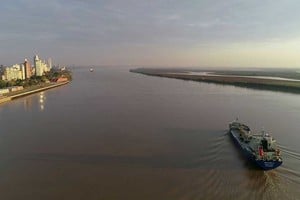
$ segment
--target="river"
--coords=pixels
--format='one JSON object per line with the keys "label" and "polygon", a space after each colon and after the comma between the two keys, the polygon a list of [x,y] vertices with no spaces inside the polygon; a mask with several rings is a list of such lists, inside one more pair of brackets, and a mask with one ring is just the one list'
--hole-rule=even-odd
{"label": "river", "polygon": [[[232,199],[286,199],[300,199],[300,127],[300,95],[211,84],[148,76],[129,72],[129,68],[103,67],[90,72],[88,68],[77,68],[73,70],[73,82],[67,85],[35,94],[0,105],[0,199],[29,199],[33,200],[68,199],[105,199],[155,200]],[[266,172],[260,170],[247,161],[235,146],[228,134],[228,123],[237,117],[250,126],[255,133],[263,129],[275,136],[282,151],[283,165],[274,170]]]}

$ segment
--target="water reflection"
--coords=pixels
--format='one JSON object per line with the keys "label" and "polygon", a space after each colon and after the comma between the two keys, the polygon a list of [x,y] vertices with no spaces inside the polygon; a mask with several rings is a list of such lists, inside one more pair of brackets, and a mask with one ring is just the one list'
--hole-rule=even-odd
{"label": "water reflection", "polygon": [[45,110],[46,98],[46,94],[45,92],[41,92],[39,93],[31,96],[25,97],[23,99],[23,106],[25,111],[29,111],[33,109],[33,105],[35,108],[37,105],[38,110],[43,111]]}
{"label": "water reflection", "polygon": [[39,95],[39,106],[41,111],[43,111],[45,108],[45,104],[46,96],[45,98],[44,92],[41,92]]}
{"label": "water reflection", "polygon": [[29,111],[32,107],[32,98],[24,98],[23,105],[24,103],[24,109],[25,111]]}

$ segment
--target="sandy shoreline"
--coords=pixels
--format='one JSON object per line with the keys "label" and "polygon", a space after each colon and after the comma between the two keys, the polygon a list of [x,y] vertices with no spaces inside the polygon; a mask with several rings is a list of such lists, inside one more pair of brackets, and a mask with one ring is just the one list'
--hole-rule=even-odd
{"label": "sandy shoreline", "polygon": [[156,69],[134,69],[129,71],[146,75],[177,79],[193,81],[211,83],[227,85],[232,85],[240,87],[245,87],[254,89],[267,90],[278,91],[292,93],[300,93],[300,81],[296,80],[274,79],[268,78],[264,78],[260,77],[260,78],[245,76],[238,76],[218,75],[196,74],[181,73],[162,70]]}

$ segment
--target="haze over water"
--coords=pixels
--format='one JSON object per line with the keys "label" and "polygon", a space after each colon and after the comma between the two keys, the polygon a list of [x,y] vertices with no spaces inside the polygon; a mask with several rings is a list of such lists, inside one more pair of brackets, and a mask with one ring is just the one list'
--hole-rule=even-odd
{"label": "haze over water", "polygon": [[[299,123],[300,119],[300,95],[277,92],[263,91],[227,86],[147,76],[131,73],[126,68],[96,68],[92,74],[87,68],[74,69],[73,82],[65,86],[22,98],[0,105],[0,199],[30,199],[34,200],[61,199],[128,199],[132,200],[149,199],[187,199],[300,199],[300,171]],[[270,131],[278,142],[283,154],[283,165],[275,170],[263,172],[247,162],[231,140],[227,133],[228,123],[237,117],[250,126],[255,133],[263,129]]]}

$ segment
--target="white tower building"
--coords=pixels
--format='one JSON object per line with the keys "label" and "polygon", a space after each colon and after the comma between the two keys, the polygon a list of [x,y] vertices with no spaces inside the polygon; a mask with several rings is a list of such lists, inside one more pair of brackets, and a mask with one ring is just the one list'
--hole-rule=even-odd
{"label": "white tower building", "polygon": [[34,62],[35,72],[36,76],[43,76],[44,74],[44,73],[48,71],[47,64],[40,59],[39,59],[38,55],[35,55],[34,58]]}

